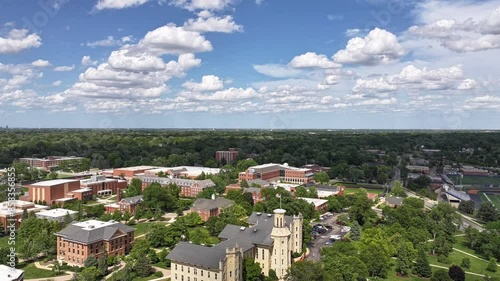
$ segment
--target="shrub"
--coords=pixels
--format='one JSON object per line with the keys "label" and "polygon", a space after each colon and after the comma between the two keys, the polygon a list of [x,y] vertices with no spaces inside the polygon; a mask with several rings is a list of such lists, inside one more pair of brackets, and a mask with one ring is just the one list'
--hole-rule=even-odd
{"label": "shrub", "polygon": [[450,260],[448,259],[449,258],[443,255],[439,255],[437,258],[437,261],[444,264],[449,264],[450,262]]}
{"label": "shrub", "polygon": [[158,277],[163,277],[164,276],[163,272],[159,271],[156,271],[154,274],[154,276],[160,278]]}

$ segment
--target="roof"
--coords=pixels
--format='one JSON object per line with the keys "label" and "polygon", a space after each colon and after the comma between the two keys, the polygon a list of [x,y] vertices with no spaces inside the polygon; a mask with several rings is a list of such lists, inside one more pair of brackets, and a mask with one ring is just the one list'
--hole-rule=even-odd
{"label": "roof", "polygon": [[[19,200],[15,200],[13,201],[5,201],[0,203],[0,215],[5,216],[7,216],[13,213],[15,215],[24,213],[23,212],[23,208],[27,208],[26,209],[28,213],[32,211],[36,212],[41,210],[45,210],[50,208],[49,206],[39,205],[37,205],[31,202],[28,202]],[[14,206],[14,209],[10,208]]]}
{"label": "roof", "polygon": [[44,181],[31,184],[31,186],[52,186],[64,184],[68,183],[79,182],[79,180],[69,179],[56,179],[54,180]]}
{"label": "roof", "polygon": [[60,208],[58,208],[56,209],[48,210],[39,212],[35,215],[39,216],[38,215],[46,217],[50,217],[54,218],[63,217],[67,215],[68,214],[70,215],[75,214],[78,212],[76,211]]}
{"label": "roof", "polygon": [[467,193],[458,191],[454,189],[450,188],[444,192],[448,195],[452,196],[462,201],[467,201],[471,200],[469,195]]}
{"label": "roof", "polygon": [[93,177],[92,175],[90,179],[85,179],[80,181],[82,185],[83,184],[91,184],[105,182],[110,182],[119,181],[116,179],[111,179],[104,177],[106,176],[100,175],[94,175]]}
{"label": "roof", "polygon": [[1,264],[3,265],[0,265],[0,280],[5,281],[17,280],[24,272],[23,270],[18,269],[5,265]]}
{"label": "roof", "polygon": [[208,199],[200,198],[196,200],[193,204],[192,208],[194,209],[203,210],[209,210],[228,207],[234,205],[234,201],[221,197],[218,197],[214,199]]}
{"label": "roof", "polygon": [[260,179],[255,179],[253,180],[248,180],[247,182],[250,187],[253,184],[257,184],[261,186],[267,186],[271,184],[267,181]]}
{"label": "roof", "polygon": [[402,204],[403,198],[399,197],[392,196],[388,197],[384,200],[389,204],[394,205],[396,205],[398,206]]}
{"label": "roof", "polygon": [[299,197],[296,199],[301,199],[305,201],[310,204],[312,203],[316,207],[322,206],[323,205],[329,202],[328,201],[328,200],[312,198]]}
{"label": "roof", "polygon": [[91,188],[82,188],[80,189],[75,190],[68,192],[71,193],[81,193],[93,191],[92,190]]}
{"label": "roof", "polygon": [[176,184],[180,186],[191,186],[196,183],[200,185],[203,188],[215,186],[215,185],[211,179],[201,180],[182,179],[176,178],[157,177],[155,176],[137,176],[137,178],[141,179],[143,183],[150,183],[157,182],[163,185]]}
{"label": "roof", "polygon": [[61,236],[68,240],[82,243],[87,244],[103,240],[109,240],[119,230],[125,233],[133,232],[134,229],[118,222],[112,221],[105,222],[96,220],[90,220],[83,222],[75,222],[69,225],[62,230],[56,233],[57,236]]}
{"label": "roof", "polygon": [[127,203],[131,205],[136,205],[134,204],[142,203],[143,201],[143,196],[141,195],[137,196],[125,198],[122,198],[120,201],[120,202]]}
{"label": "roof", "polygon": [[131,167],[126,167],[113,169],[116,171],[116,170],[123,171],[133,171],[148,170],[158,168],[154,166],[135,166]]}

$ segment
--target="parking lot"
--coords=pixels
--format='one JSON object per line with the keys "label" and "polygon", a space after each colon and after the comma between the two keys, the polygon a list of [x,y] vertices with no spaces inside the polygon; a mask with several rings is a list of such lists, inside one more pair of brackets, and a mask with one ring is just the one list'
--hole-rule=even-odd
{"label": "parking lot", "polygon": [[342,226],[335,224],[337,217],[341,214],[335,214],[319,222],[310,223],[314,226],[318,224],[324,225],[328,225],[332,227],[331,229],[328,229],[326,233],[320,233],[316,238],[312,240],[311,244],[308,246],[310,253],[306,260],[319,261],[321,257],[321,251],[320,253],[321,248],[330,245],[330,237],[333,235],[338,235],[341,237],[348,233],[342,232]]}

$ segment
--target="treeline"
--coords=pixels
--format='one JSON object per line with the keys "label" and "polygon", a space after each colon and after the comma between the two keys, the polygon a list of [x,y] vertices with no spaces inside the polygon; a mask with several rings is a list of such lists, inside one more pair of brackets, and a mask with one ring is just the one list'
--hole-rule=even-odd
{"label": "treeline", "polygon": [[[235,147],[240,151],[239,159],[252,158],[258,163],[288,163],[295,166],[301,166],[307,163],[315,163],[323,166],[332,167],[342,163],[357,167],[365,163],[392,161],[388,159],[390,151],[398,155],[421,150],[422,147],[442,150],[434,157],[482,166],[498,166],[500,158],[500,133],[454,132],[443,133],[433,132],[356,132],[352,131],[340,132],[316,131],[314,135],[306,131],[186,131],[164,130],[0,130],[0,167],[7,167],[16,159],[22,157],[44,157],[52,155],[73,156],[81,156],[89,159],[92,167],[103,168],[142,165],[174,166],[181,165],[202,165],[210,167],[222,166],[227,163],[217,163],[214,158],[215,151]],[[366,150],[379,150],[387,152],[387,156],[371,153]],[[461,153],[462,148],[474,148],[474,153]]]}

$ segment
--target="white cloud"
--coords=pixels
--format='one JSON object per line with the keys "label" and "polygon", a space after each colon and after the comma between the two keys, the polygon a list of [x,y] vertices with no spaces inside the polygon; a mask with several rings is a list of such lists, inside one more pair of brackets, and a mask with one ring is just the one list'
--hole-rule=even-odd
{"label": "white cloud", "polygon": [[155,55],[173,54],[192,53],[212,51],[213,48],[211,43],[203,36],[197,32],[184,30],[182,27],[177,27],[171,24],[169,25],[163,26],[147,33],[139,43],[139,47],[145,48]]}
{"label": "white cloud", "polygon": [[219,77],[212,75],[207,75],[202,77],[202,79],[201,83],[190,81],[185,82],[182,86],[189,90],[197,92],[206,91],[214,91],[221,90],[224,88],[224,84],[222,80],[221,81]]}
{"label": "white cloud", "polygon": [[212,94],[204,94],[189,92],[185,92],[180,94],[180,96],[189,99],[205,101],[230,101],[257,98],[259,94],[252,88],[229,88],[229,89],[218,91]]}
{"label": "white cloud", "polygon": [[32,62],[32,65],[38,67],[44,67],[49,66],[51,65],[49,61],[45,60],[38,59],[38,60]]}
{"label": "white cloud", "polygon": [[462,65],[458,65],[447,68],[441,68],[433,70],[429,70],[425,67],[421,69],[416,67],[413,65],[409,65],[402,70],[399,74],[387,76],[387,80],[390,84],[397,85],[405,85],[411,88],[416,89],[441,90],[450,89],[455,89],[458,83],[462,81],[464,76],[463,67]]}
{"label": "white cloud", "polygon": [[111,9],[120,9],[138,6],[145,4],[149,0],[99,0],[96,4],[94,8],[98,10]]}
{"label": "white cloud", "polygon": [[466,79],[461,82],[461,84],[456,88],[459,90],[469,90],[474,89],[478,87],[478,83],[473,79]]}
{"label": "white cloud", "polygon": [[186,9],[190,11],[201,10],[208,10],[217,11],[222,10],[228,7],[233,4],[234,4],[235,0],[162,0],[159,2],[167,2],[175,6]]}
{"label": "white cloud", "polygon": [[253,66],[254,68],[257,72],[267,76],[278,78],[283,78],[300,76],[299,75],[303,73],[300,70],[277,64],[267,64],[265,65],[255,65]]}
{"label": "white cloud", "polygon": [[344,17],[341,15],[333,15],[331,14],[327,16],[327,19],[331,21],[335,21],[342,20]]}
{"label": "white cloud", "polygon": [[313,52],[307,52],[307,53],[294,57],[289,64],[291,67],[298,68],[336,68],[341,67],[341,65],[330,60],[326,56],[321,54],[317,54]]}
{"label": "white cloud", "polygon": [[90,65],[96,65],[97,63],[97,61],[92,60],[90,56],[83,56],[81,62],[81,64],[85,66]]}
{"label": "white cloud", "polygon": [[120,38],[114,38],[114,36],[109,36],[105,39],[92,42],[87,42],[85,45],[92,48],[99,47],[121,46],[132,41],[132,36],[124,36]]}
{"label": "white cloud", "polygon": [[7,35],[6,37],[0,37],[0,54],[18,53],[26,49],[37,48],[42,45],[40,36],[36,34],[28,34],[28,29],[12,29]]}
{"label": "white cloud", "polygon": [[496,96],[488,95],[484,96],[481,96],[466,100],[463,107],[466,110],[489,110],[500,111],[500,97]]}
{"label": "white cloud", "polygon": [[378,79],[373,79],[369,80],[359,79],[357,80],[355,85],[352,90],[354,92],[374,91],[383,93],[386,92],[396,91],[397,90],[397,86],[393,85],[390,84],[385,81],[383,77]]}
{"label": "white cloud", "polygon": [[336,85],[339,84],[340,80],[340,76],[336,75],[327,75],[323,81],[316,87],[320,90],[322,90],[329,89],[332,85]]}
{"label": "white cloud", "polygon": [[58,72],[62,72],[71,71],[75,69],[75,65],[70,65],[72,66],[59,66],[54,68],[53,70]]}
{"label": "white cloud", "polygon": [[367,64],[367,65],[389,63],[393,62],[404,56],[405,52],[403,48],[399,43],[397,38],[394,34],[382,29],[374,28],[365,38],[356,37],[349,40],[345,49],[338,51],[333,57],[335,62],[344,63]]}
{"label": "white cloud", "polygon": [[262,5],[263,4],[265,0],[255,0],[255,3],[258,5]]}
{"label": "white cloud", "polygon": [[359,29],[348,29],[345,31],[345,35],[348,37],[353,37],[360,34],[361,32],[361,30]]}
{"label": "white cloud", "polygon": [[228,15],[223,17],[200,17],[196,19],[189,19],[184,23],[183,30],[202,32],[220,32],[224,33],[241,32],[243,31],[243,27],[235,23],[232,16]]}
{"label": "white cloud", "polygon": [[135,53],[130,51],[126,49],[120,49],[122,50],[113,51],[109,57],[108,61],[110,66],[114,69],[118,70],[133,71],[159,71],[166,68],[166,66],[162,58],[146,53]]}
{"label": "white cloud", "polygon": [[54,82],[53,81],[52,86],[59,86],[63,83],[61,82],[63,81],[59,80]]}

